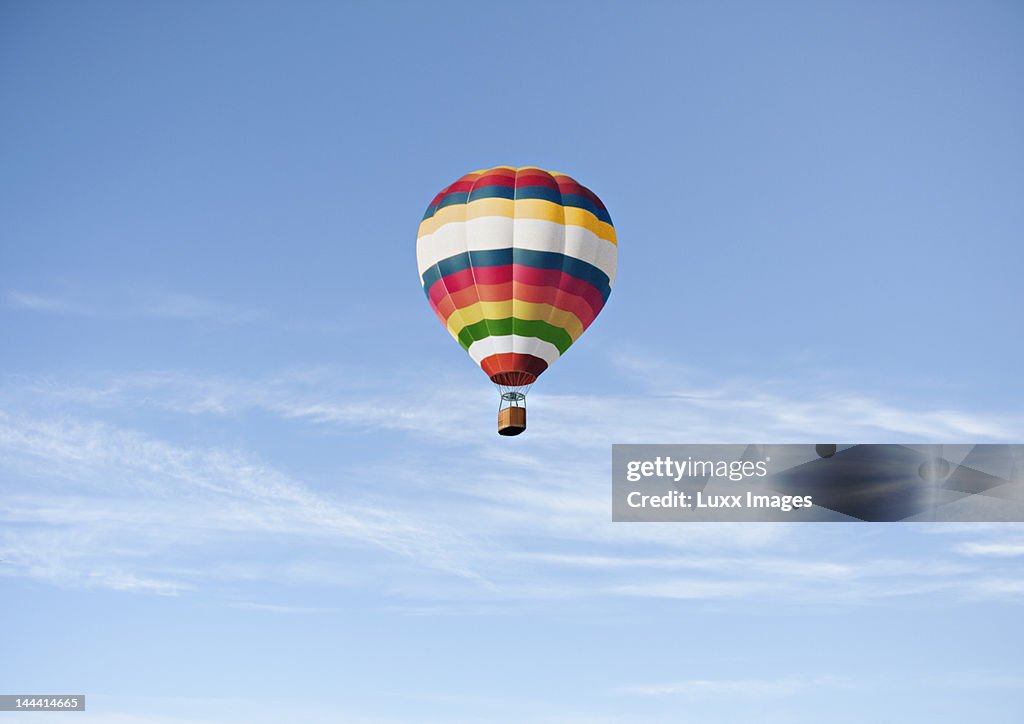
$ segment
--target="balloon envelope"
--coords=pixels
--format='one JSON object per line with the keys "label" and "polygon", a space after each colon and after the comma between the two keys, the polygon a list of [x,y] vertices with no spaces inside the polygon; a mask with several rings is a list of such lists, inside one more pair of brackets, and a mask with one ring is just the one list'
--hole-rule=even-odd
{"label": "balloon envelope", "polygon": [[469,173],[443,189],[429,205],[420,225],[417,243],[418,266],[425,293],[439,320],[495,384],[506,386],[528,386],[572,345],[595,319],[608,299],[616,272],[617,242],[610,215],[597,195],[567,175],[534,168],[497,167]]}

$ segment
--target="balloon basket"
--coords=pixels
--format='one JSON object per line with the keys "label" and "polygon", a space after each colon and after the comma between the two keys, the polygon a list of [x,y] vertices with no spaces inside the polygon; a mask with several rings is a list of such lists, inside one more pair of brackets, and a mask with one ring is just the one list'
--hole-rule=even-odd
{"label": "balloon basket", "polygon": [[519,392],[505,392],[501,397],[498,415],[498,434],[504,436],[517,436],[526,430],[526,418],[525,395]]}
{"label": "balloon basket", "polygon": [[505,436],[514,436],[520,434],[526,430],[526,407],[509,407],[499,411],[498,417],[498,434]]}

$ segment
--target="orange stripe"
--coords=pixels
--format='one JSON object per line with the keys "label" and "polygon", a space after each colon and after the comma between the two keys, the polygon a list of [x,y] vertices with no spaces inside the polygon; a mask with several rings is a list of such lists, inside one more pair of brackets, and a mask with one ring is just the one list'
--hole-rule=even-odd
{"label": "orange stripe", "polygon": [[589,326],[597,315],[585,298],[551,286],[534,286],[520,283],[508,282],[500,284],[471,286],[445,296],[438,300],[436,307],[438,314],[447,324],[447,320],[455,310],[470,306],[480,301],[491,302],[507,301],[513,298],[513,284],[515,284],[515,299],[533,303],[549,304],[558,309],[574,314],[580,321],[585,330]]}

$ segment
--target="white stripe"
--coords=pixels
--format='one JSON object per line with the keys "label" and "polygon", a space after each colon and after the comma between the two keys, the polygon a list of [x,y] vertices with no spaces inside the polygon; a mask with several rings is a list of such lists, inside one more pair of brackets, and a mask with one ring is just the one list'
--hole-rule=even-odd
{"label": "white stripe", "polygon": [[473,342],[469,347],[468,352],[472,359],[479,365],[483,359],[494,354],[511,353],[529,354],[545,360],[549,365],[559,358],[560,354],[557,347],[546,341],[532,337],[524,337],[517,335],[509,335],[505,336],[492,336]]}
{"label": "white stripe", "polygon": [[[417,258],[420,277],[429,268],[440,260],[466,251],[466,243],[465,226],[461,222],[445,224],[433,234],[417,237]],[[442,246],[450,252],[444,256],[439,256],[434,249]]]}
{"label": "white stripe", "polygon": [[495,338],[490,336],[471,344],[470,348],[476,347],[476,352],[479,356],[479,359],[473,358],[475,363],[479,365],[479,360],[490,356],[497,353],[494,343]]}
{"label": "white stripe", "polygon": [[614,286],[617,269],[617,245],[609,243],[604,246],[599,247],[596,259],[594,265],[601,269],[609,276],[609,288]]}
{"label": "white stripe", "polygon": [[469,221],[454,221],[443,225],[432,233],[419,237],[417,241],[417,252],[420,275],[439,261],[467,251],[502,249],[511,246],[522,249],[563,253],[563,234],[564,238],[564,253],[596,266],[614,282],[617,264],[617,245],[601,238],[585,227],[561,224],[546,220],[493,216],[476,218]]}

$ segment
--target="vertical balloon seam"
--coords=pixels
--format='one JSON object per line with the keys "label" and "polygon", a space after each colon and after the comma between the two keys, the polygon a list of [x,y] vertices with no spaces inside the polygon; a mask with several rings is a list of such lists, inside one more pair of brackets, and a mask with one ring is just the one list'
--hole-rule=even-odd
{"label": "vertical balloon seam", "polygon": [[[511,334],[513,354],[512,360],[520,359],[517,355],[522,347],[525,354],[525,346],[517,336],[517,327],[522,328],[521,324],[517,325],[518,298],[520,294],[518,276],[515,265],[517,254],[517,239],[518,231],[516,221],[518,214],[518,200],[520,195],[519,186],[519,177],[521,169],[517,167],[514,173],[513,182],[512,227],[512,234],[511,239],[513,271],[511,302]],[[510,381],[519,382],[519,374],[510,375]]]}
{"label": "vertical balloon seam", "polygon": [[[469,265],[473,286],[476,291],[477,302],[482,304],[479,285],[476,274],[476,269],[472,259],[471,246],[471,231],[469,224],[471,218],[470,209],[470,203],[476,190],[478,181],[486,177],[489,171],[485,169],[475,178],[470,186],[466,202],[464,218],[466,227],[467,251],[469,258]],[[485,312],[483,318],[486,340],[493,356],[496,352],[496,348],[490,323]],[[487,370],[477,363],[486,374]],[[499,359],[499,369],[503,368]]]}
{"label": "vertical balloon seam", "polygon": [[[435,267],[440,278],[439,280],[442,286],[450,296],[450,293],[447,281],[445,275],[442,274],[441,267],[441,260],[438,260]],[[464,321],[463,318],[462,310],[458,308],[455,308],[449,318],[457,314],[460,321]],[[458,183],[457,181],[447,188],[450,188]],[[456,340],[461,342],[458,336],[456,336]],[[460,181],[466,179],[463,176]],[[431,235],[431,241],[433,241],[433,235]],[[464,235],[462,239],[466,239]]]}
{"label": "vertical balloon seam", "polygon": [[[562,211],[562,222],[560,231],[562,260],[561,261],[561,273],[566,274],[567,254],[567,220],[565,217],[564,195],[558,177],[550,173],[549,176],[557,187]],[[556,289],[555,302],[556,307],[562,300],[563,290],[560,284]]]}
{"label": "vertical balloon seam", "polygon": [[[472,286],[478,305],[481,300],[479,287],[476,276],[477,267],[473,257],[473,244],[472,229],[470,224],[471,218],[470,200],[472,199],[478,183],[487,173],[487,170],[482,170],[470,179],[465,202],[461,209],[462,221],[453,223],[461,223],[464,231],[465,251]],[[469,344],[478,342],[486,347],[494,347],[488,323],[485,317],[482,330],[478,325],[469,331],[474,341]]]}
{"label": "vertical balloon seam", "polygon": [[[596,199],[595,208],[600,208],[602,212],[601,219],[610,226],[614,235],[614,227],[609,213],[599,201],[599,197],[587,187],[570,177],[564,177],[575,187],[574,191],[586,199]],[[602,251],[608,248],[597,243],[593,248],[579,250],[588,256],[583,260],[604,272],[608,280],[608,296],[610,296],[612,283],[611,274],[611,268],[607,269],[600,263]],[[584,331],[591,325],[598,315],[596,314],[584,327]],[[611,245],[617,252],[617,245],[609,239],[606,243]],[[601,307],[607,302],[607,297],[604,297]]]}

